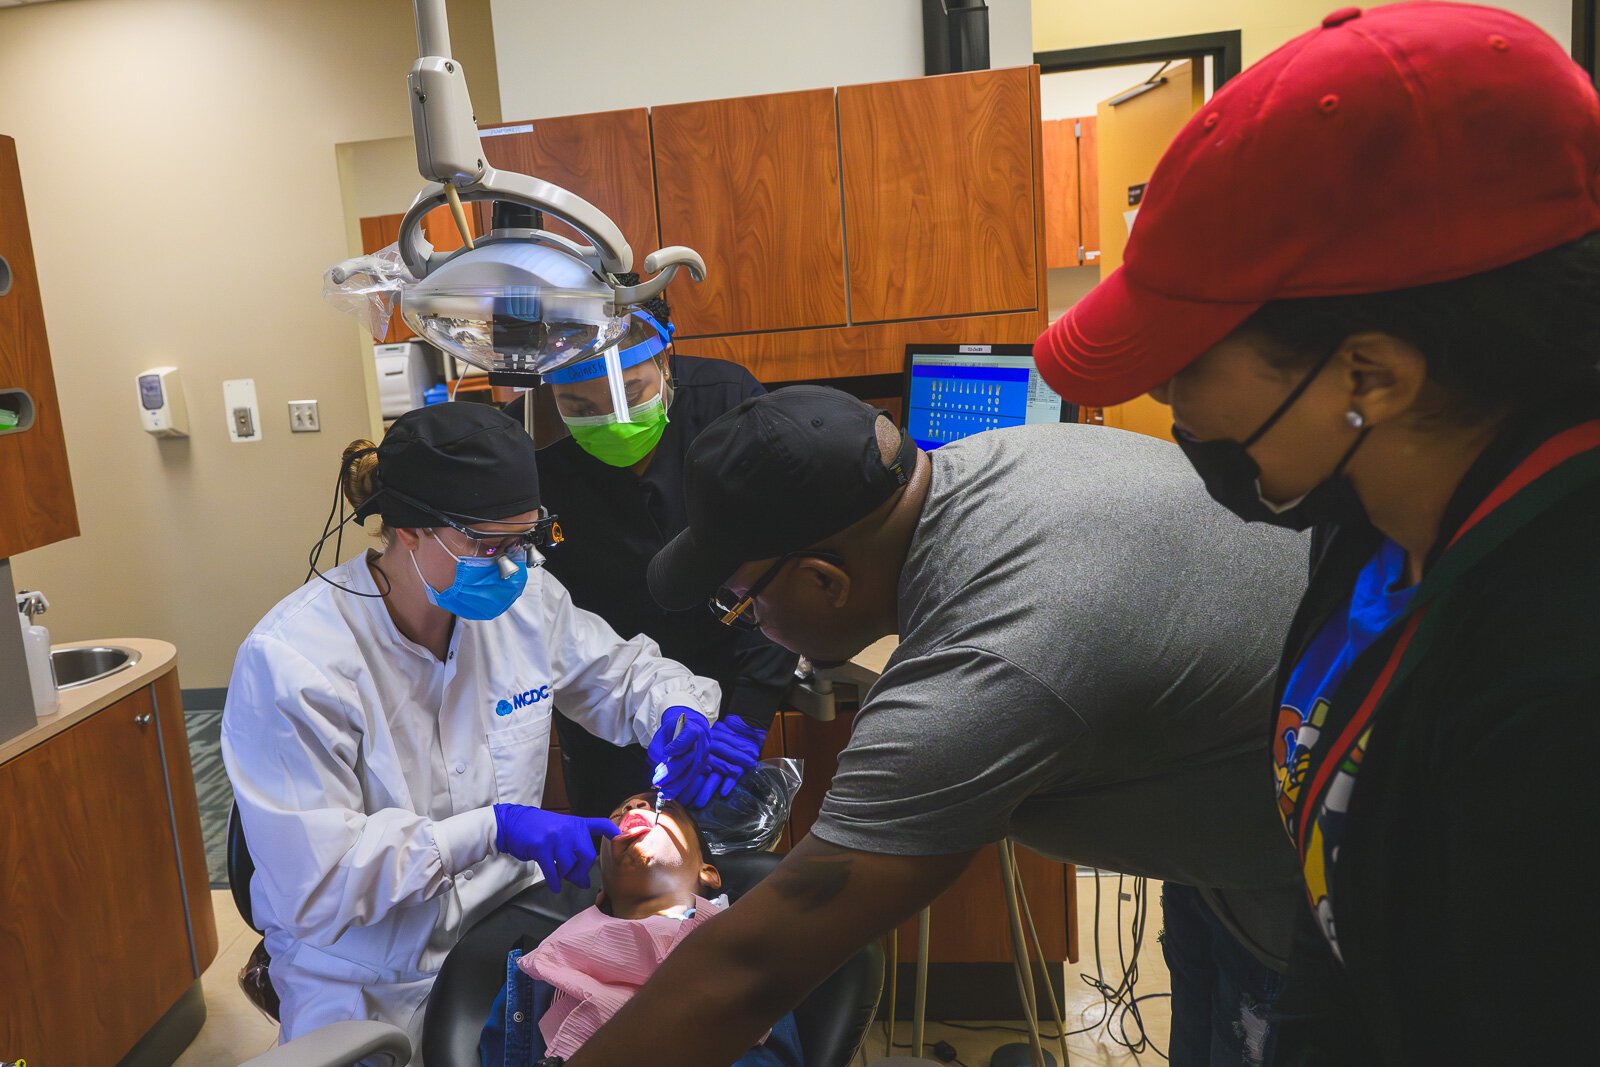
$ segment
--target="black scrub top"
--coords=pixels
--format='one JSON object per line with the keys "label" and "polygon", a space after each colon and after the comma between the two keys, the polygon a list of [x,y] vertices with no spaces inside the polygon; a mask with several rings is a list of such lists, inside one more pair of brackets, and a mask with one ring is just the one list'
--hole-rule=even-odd
{"label": "black scrub top", "polygon": [[[686,453],[696,436],[710,423],[746,399],[765,393],[764,387],[744,368],[728,361],[673,354],[669,357],[675,392],[667,425],[644,475],[604,463],[585,453],[570,436],[538,452],[542,504],[559,518],[566,540],[547,552],[546,568],[567,588],[575,604],[600,616],[625,638],[643,632],[659,644],[664,655],[721,684],[723,691],[722,714],[734,713],[758,726],[768,727],[793,678],[798,656],[766,640],[758,631],[744,631],[722,625],[704,604],[683,612],[664,612],[647,589],[646,568],[655,554],[688,525],[682,484]],[[507,406],[508,415],[522,419],[523,397]]]}

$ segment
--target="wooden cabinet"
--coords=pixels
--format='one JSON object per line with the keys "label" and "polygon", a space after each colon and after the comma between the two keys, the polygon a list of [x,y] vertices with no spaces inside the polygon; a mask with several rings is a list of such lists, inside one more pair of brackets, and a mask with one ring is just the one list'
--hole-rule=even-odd
{"label": "wooden cabinet", "polygon": [[1096,118],[1090,117],[1042,121],[1041,125],[1046,263],[1048,269],[1069,268],[1095,263],[1100,255],[1098,175],[1096,148]]}
{"label": "wooden cabinet", "polygon": [[[926,342],[1031,343],[1047,325],[1045,204],[1037,67],[689,103],[506,124],[484,130],[484,154],[494,166],[536,176],[582,196],[611,216],[633,247],[637,266],[658,247],[682,244],[700,251],[708,268],[703,283],[681,277],[667,290],[682,352],[738,361],[766,384],[901,373],[905,344]],[[364,219],[363,240],[373,249],[395,239],[380,219]],[[1095,219],[1092,176],[1079,169],[1080,211]],[[411,331],[397,322],[387,339],[406,340]]]}
{"label": "wooden cabinet", "polygon": [[1034,309],[1039,305],[1035,209],[1035,147],[1038,127],[1037,68],[1025,67],[838,88],[838,123],[843,165],[851,318],[858,323]]}
{"label": "wooden cabinet", "polygon": [[[538,177],[585,199],[607,214],[620,229],[635,253],[635,271],[644,256],[660,247],[657,223],[655,182],[652,171],[651,144],[648,111],[637,109],[550,118],[525,123],[486,127],[481,134],[486,159],[495,167]],[[570,227],[549,218],[546,229],[589,243]]]}
{"label": "wooden cabinet", "polygon": [[78,535],[78,525],[58,397],[49,350],[15,143],[11,138],[0,136],[0,408],[18,413],[20,422],[15,430],[0,429],[0,486],[6,486],[6,502],[0,510],[0,559]]}
{"label": "wooden cabinet", "polygon": [[[448,207],[442,206],[431,211],[423,217],[422,228],[424,237],[436,251],[449,252],[461,248],[465,243]],[[476,239],[482,231],[475,213],[464,212],[467,222],[467,232]],[[398,221],[395,232],[398,238]]]}
{"label": "wooden cabinet", "polygon": [[109,1064],[118,1061],[193,984],[217,952],[217,942],[175,671],[0,766],[0,898],[7,902],[0,923],[0,953],[8,979],[4,1010],[0,1010],[0,1052],[43,1064]]}
{"label": "wooden cabinet", "polygon": [[[403,213],[361,218],[359,222],[364,255],[373,253],[398,242]],[[461,247],[464,242],[448,208],[443,206],[430,211],[423,219],[422,228],[424,237],[437,251],[452,251]],[[412,339],[416,335],[401,315],[396,304],[382,343],[396,343]],[[469,233],[475,238],[484,231],[480,212],[468,211],[466,215]]]}
{"label": "wooden cabinet", "polygon": [[1078,160],[1079,215],[1081,228],[1081,242],[1085,249],[1085,264],[1100,262],[1102,246],[1100,214],[1099,149],[1098,119],[1092,116],[1080,120]]}
{"label": "wooden cabinet", "polygon": [[740,332],[784,330],[839,325],[847,322],[839,156],[833,89],[661,106],[651,112],[662,243],[688,245],[702,254],[709,270],[704,282],[680,281],[669,293],[679,338]]}
{"label": "wooden cabinet", "polygon": [[[402,215],[391,215],[360,218],[363,254],[371,254],[397,242]],[[414,334],[396,308],[390,317],[387,332],[381,341],[386,344],[409,340]]]}
{"label": "wooden cabinet", "polygon": [[905,344],[969,342],[1031,344],[1044,329],[1044,312],[1032,310],[1018,313],[882,323],[813,330],[740,334],[696,339],[683,345],[684,351],[695,355],[727,359],[745,366],[757,378],[766,383],[867,375],[899,375],[903,371]]}

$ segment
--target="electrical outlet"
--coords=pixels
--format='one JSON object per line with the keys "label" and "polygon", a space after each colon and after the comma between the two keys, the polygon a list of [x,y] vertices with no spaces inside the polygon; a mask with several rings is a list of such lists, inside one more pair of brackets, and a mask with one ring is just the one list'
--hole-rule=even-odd
{"label": "electrical outlet", "polygon": [[229,437],[233,443],[245,443],[258,442],[262,439],[263,431],[254,379],[234,379],[223,381],[224,401]]}
{"label": "electrical outlet", "polygon": [[320,432],[320,424],[318,412],[318,402],[313,400],[288,401],[291,433]]}

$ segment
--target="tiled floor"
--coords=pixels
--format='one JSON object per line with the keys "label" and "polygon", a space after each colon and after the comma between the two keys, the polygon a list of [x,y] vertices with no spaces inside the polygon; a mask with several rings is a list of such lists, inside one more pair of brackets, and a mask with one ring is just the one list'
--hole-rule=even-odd
{"label": "tiled floor", "polygon": [[[1164,1063],[1170,1024],[1169,1000],[1163,996],[1140,1003],[1151,1046],[1137,1056],[1112,1041],[1103,1028],[1093,1026],[1103,1018],[1102,999],[1078,977],[1085,972],[1094,973],[1093,938],[1093,883],[1088,877],[1079,880],[1080,938],[1080,963],[1066,965],[1067,1030],[1090,1028],[1090,1032],[1068,1036],[1067,1047],[1073,1067]],[[988,1067],[993,1052],[1002,1045],[1030,1040],[1022,1032],[978,1032],[932,1023],[928,1024],[924,1056],[932,1061],[932,1045],[941,1039],[951,1044],[964,1067]],[[1160,928],[1159,883],[1150,883],[1145,944],[1138,958],[1137,995],[1170,993],[1170,979],[1155,935]],[[1117,959],[1116,876],[1101,878],[1102,905],[1100,919],[1101,954],[1108,984],[1116,985],[1122,971]],[[866,1049],[868,1064],[887,1055],[881,1025],[867,1038]],[[1127,934],[1132,909],[1124,903],[1122,938],[1125,950],[1132,948]],[[902,1021],[897,1030],[895,1041],[903,1045],[911,1041],[911,1024]],[[1046,1041],[1045,1046],[1059,1066],[1061,1058],[1057,1044]],[[1055,1033],[1053,1020],[1040,1020],[1046,1033]],[[1137,1038],[1137,1028],[1130,1018],[1127,1024],[1130,1037]],[[1019,1028],[1020,1022],[989,1024]],[[896,1049],[899,1056],[911,1056],[910,1049]]]}
{"label": "tiled floor", "polygon": [[[174,1067],[232,1067],[272,1046],[277,1030],[244,998],[237,985],[237,974],[259,938],[241,922],[228,891],[216,890],[212,893],[221,947],[216,960],[203,977],[209,1020],[199,1036]],[[1079,881],[1081,962],[1067,967],[1068,1029],[1078,1029],[1101,1019],[1101,999],[1077,977],[1081,972],[1094,970],[1092,931],[1093,882],[1086,878]],[[976,1032],[929,1023],[927,1034],[930,1056],[932,1043],[941,1040],[951,1043],[964,1067],[987,1067],[994,1049],[1009,1042],[1027,1042],[1022,1033]],[[1163,1058],[1151,1050],[1138,1057],[1117,1046],[1101,1028],[1067,1039],[1072,1063],[1079,1066],[1159,1064]],[[1155,935],[1160,926],[1157,885],[1151,886],[1147,939],[1139,960],[1138,994],[1169,992],[1169,980]],[[1107,969],[1116,968],[1116,877],[1102,879],[1101,948]],[[1169,1023],[1168,1000],[1160,997],[1141,1004],[1152,1045],[1165,1053]],[[868,1063],[885,1056],[883,1029],[879,1027],[867,1041]],[[911,1041],[910,1023],[901,1023],[895,1037],[900,1044]],[[1126,946],[1129,909],[1124,904],[1122,932]]]}
{"label": "tiled floor", "polygon": [[276,1041],[277,1027],[245,999],[237,984],[237,976],[260,937],[247,927],[239,916],[230,891],[213,889],[212,896],[219,938],[219,953],[202,978],[207,1007],[207,1022],[198,1037],[175,1063],[175,1067],[231,1067],[270,1048]]}

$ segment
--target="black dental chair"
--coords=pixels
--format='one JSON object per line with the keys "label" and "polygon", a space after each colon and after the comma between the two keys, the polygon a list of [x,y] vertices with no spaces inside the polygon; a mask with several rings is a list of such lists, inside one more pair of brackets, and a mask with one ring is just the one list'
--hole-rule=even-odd
{"label": "black dental chair", "polygon": [[[429,1067],[476,1067],[479,1036],[504,979],[507,953],[515,947],[528,952],[565,920],[593,904],[595,891],[568,886],[554,895],[541,884],[530,887],[490,913],[466,932],[444,961],[426,1009],[421,1052]],[[875,942],[859,951],[796,1008],[794,1014],[807,1067],[847,1067],[858,1051],[878,1005],[884,979],[884,955]],[[255,929],[249,896],[249,880],[255,869],[235,806],[229,819],[226,861],[231,889],[241,916]],[[783,857],[767,852],[736,852],[716,858],[728,896],[735,901],[776,867]],[[317,1032],[275,1050],[282,1062],[304,1067],[344,1067],[367,1052],[345,1059],[314,1058],[292,1051]],[[379,1045],[369,1044],[366,1051],[382,1051]],[[598,866],[591,881],[598,886]]]}

